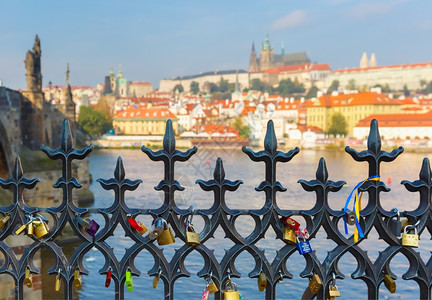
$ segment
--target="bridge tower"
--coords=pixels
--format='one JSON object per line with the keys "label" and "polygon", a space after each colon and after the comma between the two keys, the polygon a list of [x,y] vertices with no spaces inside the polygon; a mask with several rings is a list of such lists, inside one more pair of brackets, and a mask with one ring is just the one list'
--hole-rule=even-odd
{"label": "bridge tower", "polygon": [[25,61],[26,75],[26,81],[27,85],[24,91],[22,92],[23,98],[21,109],[21,131],[23,144],[33,150],[38,150],[41,144],[45,144],[44,112],[44,96],[42,90],[41,56],[41,49],[39,37],[36,35],[34,46],[32,51],[28,50]]}

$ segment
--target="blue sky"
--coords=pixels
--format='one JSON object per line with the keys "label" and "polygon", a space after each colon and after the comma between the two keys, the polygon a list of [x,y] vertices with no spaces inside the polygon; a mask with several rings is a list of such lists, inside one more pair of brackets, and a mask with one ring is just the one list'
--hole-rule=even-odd
{"label": "blue sky", "polygon": [[281,41],[285,43],[285,53],[305,51],[313,62],[328,63],[334,69],[358,66],[363,51],[376,53],[378,65],[424,62],[432,62],[432,0],[382,0],[365,1],[343,0],[289,1],[285,0],[249,1],[244,0],[234,1],[80,1],[14,1],[0,0],[0,29],[0,78],[7,87],[17,89],[25,87],[24,60],[26,51],[32,47],[35,33],[41,38],[43,83],[64,84],[65,64],[70,63],[71,85],[95,85],[103,80],[112,65],[117,73],[119,63],[126,78],[133,81],[150,81],[157,87],[160,79],[215,70],[234,69],[247,69],[252,41],[258,49],[268,32],[276,53],[280,52]]}

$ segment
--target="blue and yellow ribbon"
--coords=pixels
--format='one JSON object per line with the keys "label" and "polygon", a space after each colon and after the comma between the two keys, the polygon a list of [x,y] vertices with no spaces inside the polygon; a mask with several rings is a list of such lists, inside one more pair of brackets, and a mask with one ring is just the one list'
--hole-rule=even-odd
{"label": "blue and yellow ribbon", "polygon": [[354,242],[357,243],[359,238],[365,238],[359,222],[360,216],[361,204],[361,200],[363,192],[359,192],[359,188],[367,181],[380,181],[380,175],[374,175],[358,183],[349,195],[346,201],[344,208],[344,220],[345,234],[348,234],[347,217],[347,210],[351,197],[355,191],[355,196],[353,206],[353,211],[355,214],[355,219],[354,238]]}

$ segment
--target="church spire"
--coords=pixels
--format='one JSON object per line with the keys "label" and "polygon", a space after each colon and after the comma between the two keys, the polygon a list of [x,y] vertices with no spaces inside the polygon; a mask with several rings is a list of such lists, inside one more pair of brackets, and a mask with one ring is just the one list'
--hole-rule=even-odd
{"label": "church spire", "polygon": [[284,55],[285,54],[284,43],[282,40],[281,45],[281,55]]}

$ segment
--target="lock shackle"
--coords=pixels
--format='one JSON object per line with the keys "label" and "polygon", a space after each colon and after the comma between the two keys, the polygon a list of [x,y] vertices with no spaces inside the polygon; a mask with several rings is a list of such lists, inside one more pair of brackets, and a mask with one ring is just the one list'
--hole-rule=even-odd
{"label": "lock shackle", "polygon": [[397,221],[400,221],[400,211],[396,208],[392,208],[393,209],[390,211],[395,212],[397,213]]}
{"label": "lock shackle", "polygon": [[195,210],[194,205],[192,205],[189,207],[190,213],[186,220],[188,224],[192,224],[192,222]]}
{"label": "lock shackle", "polygon": [[332,287],[336,287],[336,274],[334,273],[332,273],[332,277],[331,284]]}
{"label": "lock shackle", "polygon": [[59,267],[58,272],[56,276],[56,280],[60,279],[61,273],[61,267],[60,269]]}
{"label": "lock shackle", "polygon": [[407,234],[408,229],[412,229],[414,230],[414,234],[417,235],[418,233],[416,225],[417,225],[419,221],[414,225],[409,225],[405,226],[404,230],[404,234]]}
{"label": "lock shackle", "polygon": [[158,268],[158,272],[156,276],[158,278],[160,278],[162,271],[160,267]]}
{"label": "lock shackle", "polygon": [[284,278],[281,270],[279,270],[279,278],[280,276],[279,282],[282,282]]}

